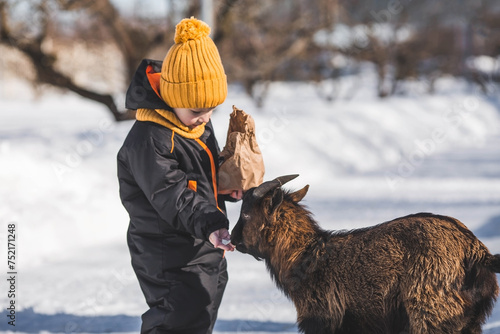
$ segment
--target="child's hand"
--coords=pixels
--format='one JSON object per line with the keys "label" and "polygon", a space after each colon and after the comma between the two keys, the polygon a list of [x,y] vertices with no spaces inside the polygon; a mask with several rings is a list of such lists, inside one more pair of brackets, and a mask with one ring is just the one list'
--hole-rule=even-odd
{"label": "child's hand", "polygon": [[233,190],[230,194],[230,196],[237,200],[241,200],[243,196],[243,192],[240,188],[239,190]]}
{"label": "child's hand", "polygon": [[243,196],[243,191],[242,189],[238,189],[236,190],[227,190],[219,191],[219,194],[225,195],[229,195],[236,200],[241,200]]}
{"label": "child's hand", "polygon": [[214,245],[214,247],[222,249],[228,251],[234,251],[235,247],[235,246],[231,244],[230,239],[230,235],[229,231],[225,228],[223,228],[218,230],[211,233],[209,237],[209,241]]}

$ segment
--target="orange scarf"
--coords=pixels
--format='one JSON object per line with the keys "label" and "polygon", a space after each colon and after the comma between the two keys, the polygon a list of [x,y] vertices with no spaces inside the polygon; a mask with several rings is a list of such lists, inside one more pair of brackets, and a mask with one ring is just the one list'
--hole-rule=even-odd
{"label": "orange scarf", "polygon": [[137,110],[136,117],[137,121],[150,121],[161,125],[166,127],[170,129],[174,132],[186,138],[193,139],[197,139],[204,133],[205,129],[205,123],[198,126],[192,129],[183,124],[173,112],[163,109],[148,109],[142,108]]}

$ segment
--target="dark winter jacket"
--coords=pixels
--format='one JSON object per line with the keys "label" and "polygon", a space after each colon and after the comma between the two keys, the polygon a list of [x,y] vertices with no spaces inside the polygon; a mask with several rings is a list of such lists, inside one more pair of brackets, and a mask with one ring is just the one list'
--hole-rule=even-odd
{"label": "dark winter jacket", "polygon": [[[185,234],[201,239],[207,240],[209,234],[223,227],[228,228],[228,220],[222,211],[224,207],[223,201],[219,203],[215,191],[219,157],[219,148],[210,122],[206,125],[204,134],[198,140],[188,139],[176,134],[172,135],[172,130],[155,123],[136,121],[118,154],[118,173],[121,199],[130,216],[132,233],[153,236],[174,233]],[[127,93],[127,107],[170,109],[156,94],[147,81],[145,66],[150,65],[162,66],[160,62],[145,59],[137,71],[132,84]],[[139,101],[138,96],[146,98]],[[157,222],[154,226],[151,221]]]}
{"label": "dark winter jacket", "polygon": [[[216,192],[217,173],[219,158],[219,148],[210,122],[206,124],[204,134],[198,139],[188,139],[159,124],[145,121],[135,121],[118,154],[118,175],[121,201],[131,217],[128,232],[128,242],[133,266],[150,307],[164,303],[163,299],[169,282],[173,280],[186,280],[186,278],[179,278],[179,274],[189,268],[201,266],[218,268],[223,256],[223,251],[214,248],[208,240],[209,234],[221,228],[228,228],[228,221],[224,213],[224,201],[218,199]],[[138,69],[127,93],[126,106],[131,109],[146,108],[171,110],[157,94],[148,81],[146,70],[159,72],[161,68],[161,61],[144,60]]]}

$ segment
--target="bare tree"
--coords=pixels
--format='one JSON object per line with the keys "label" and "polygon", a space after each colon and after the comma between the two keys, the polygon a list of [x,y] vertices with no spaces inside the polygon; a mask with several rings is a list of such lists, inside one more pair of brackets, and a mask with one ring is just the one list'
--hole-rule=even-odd
{"label": "bare tree", "polygon": [[[485,55],[495,58],[500,54],[499,37],[500,8],[497,0],[485,0],[458,4],[453,0],[434,1],[428,0],[419,1],[327,0],[214,0],[216,27],[212,33],[212,38],[218,46],[230,82],[239,82],[260,107],[264,102],[270,82],[278,80],[316,81],[323,98],[334,99],[336,86],[323,87],[321,83],[349,72],[333,64],[333,58],[340,55],[350,63],[369,61],[374,65],[378,80],[377,92],[381,98],[398,92],[401,83],[409,79],[427,80],[432,91],[434,80],[444,73],[469,78],[484,86],[485,80],[494,81],[500,75],[471,72],[465,64],[470,56]],[[135,14],[125,17],[113,5],[110,0],[0,0],[0,43],[22,52],[34,67],[37,82],[68,90],[106,106],[116,120],[130,119],[135,113],[118,108],[112,93],[76,81],[73,73],[58,66],[62,57],[58,48],[48,48],[48,42],[68,33],[66,20],[70,17],[71,38],[101,45],[115,45],[123,70],[123,90],[131,79],[142,58],[162,58],[172,43],[175,23],[181,18],[192,16],[200,17],[200,0],[165,0],[170,9],[163,16],[145,17]],[[353,31],[362,31],[363,37],[347,46],[317,43],[318,32],[334,33],[340,26],[348,27]],[[29,21],[19,17],[20,7],[29,15]]]}
{"label": "bare tree", "polygon": [[[388,96],[398,91],[399,84],[408,79],[425,80],[429,85],[429,90],[433,91],[435,79],[444,74],[468,77],[466,59],[475,53],[485,54],[485,50],[480,50],[474,42],[479,35],[474,32],[475,27],[482,26],[488,33],[488,45],[496,45],[491,22],[498,22],[499,4],[490,0],[471,2],[457,2],[452,0],[434,1],[409,1],[375,2],[368,0],[359,0],[355,2],[342,1],[341,5],[344,11],[343,20],[351,27],[363,27],[367,35],[367,42],[364,47],[341,50],[346,56],[373,63],[378,77],[378,96],[383,97]],[[381,28],[386,30],[384,34],[375,31]],[[496,17],[497,18],[489,21],[486,17]]]}
{"label": "bare tree", "polygon": [[255,101],[261,107],[267,93],[268,83],[274,80],[292,78],[294,61],[301,57],[306,58],[314,53],[308,53],[314,48],[313,37],[316,32],[330,22],[320,19],[322,11],[317,2],[302,0],[284,2],[276,0],[251,0],[240,0],[232,7],[230,12],[218,26],[218,36],[226,36],[223,40],[219,39],[223,59],[231,80],[241,82],[246,91]]}
{"label": "bare tree", "polygon": [[[123,18],[109,0],[92,1],[88,0],[39,0],[33,8],[39,20],[38,25],[33,28],[33,20],[28,23],[14,19],[14,1],[0,0],[0,43],[21,51],[31,62],[36,72],[36,82],[41,83],[69,90],[83,97],[105,105],[117,121],[132,118],[135,114],[131,111],[119,110],[112,95],[99,92],[89,87],[84,87],[76,83],[69,73],[64,73],[57,68],[56,63],[58,57],[57,53],[48,51],[43,45],[57,30],[57,19],[61,11],[79,12],[78,14],[99,18],[94,22],[99,26],[94,28],[98,30],[104,29],[107,33],[109,39],[98,41],[102,43],[111,42],[117,46],[124,61],[127,82],[129,82],[139,62],[154,48],[162,44],[168,37],[173,37],[173,31],[168,29],[163,25],[145,19],[134,22]],[[29,5],[33,6],[32,0]]]}

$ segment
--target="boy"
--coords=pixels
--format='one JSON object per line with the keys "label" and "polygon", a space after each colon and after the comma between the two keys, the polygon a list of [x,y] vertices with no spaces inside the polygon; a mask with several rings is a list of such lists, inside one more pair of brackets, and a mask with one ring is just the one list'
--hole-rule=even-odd
{"label": "boy", "polygon": [[[182,20],[176,27],[175,43],[168,52],[163,62],[144,59],[137,71],[127,92],[126,103],[128,109],[137,109],[137,122],[133,125],[118,154],[118,173],[121,201],[131,217],[127,237],[133,267],[150,309],[142,315],[141,333],[176,333],[203,334],[212,332],[223,293],[228,279],[224,251],[234,251],[234,246],[229,243],[228,221],[224,213],[224,203],[217,191],[217,177],[219,149],[210,120],[213,109],[225,100],[227,93],[227,80],[217,48],[209,36],[210,28],[203,22],[193,18]],[[235,191],[232,196],[241,199],[241,191]]]}

